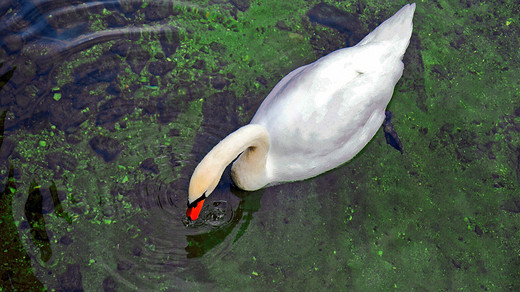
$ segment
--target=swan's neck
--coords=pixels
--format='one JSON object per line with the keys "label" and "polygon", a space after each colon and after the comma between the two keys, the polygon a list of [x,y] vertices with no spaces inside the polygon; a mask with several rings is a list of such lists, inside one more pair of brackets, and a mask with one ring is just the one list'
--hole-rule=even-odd
{"label": "swan's neck", "polygon": [[267,183],[266,164],[267,154],[269,150],[269,135],[267,131],[263,126],[255,124],[250,124],[240,128],[226,137],[221,141],[210,151],[199,165],[206,164],[207,167],[212,167],[214,171],[219,171],[221,176],[225,168],[239,155],[239,157],[232,167],[232,178],[236,185],[242,189],[247,190],[255,190],[264,187]]}

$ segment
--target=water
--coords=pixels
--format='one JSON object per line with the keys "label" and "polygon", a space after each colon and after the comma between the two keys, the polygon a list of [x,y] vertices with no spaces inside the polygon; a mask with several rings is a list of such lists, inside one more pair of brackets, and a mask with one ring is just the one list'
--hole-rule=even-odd
{"label": "water", "polygon": [[518,7],[513,3],[479,3],[450,1],[434,4],[418,3],[412,40],[405,57],[405,71],[390,104],[394,125],[403,144],[404,155],[387,145],[381,131],[352,162],[311,180],[272,187],[252,193],[233,188],[227,169],[216,191],[206,201],[199,220],[190,223],[185,216],[188,179],[197,163],[222,137],[249,121],[266,94],[285,74],[336,49],[353,44],[406,3],[383,2],[307,1],[110,1],[7,1],[0,3],[0,129],[4,130],[0,146],[0,180],[4,186],[0,204],[2,244],[1,286],[3,290],[111,291],[242,290],[308,290],[327,289],[363,291],[390,290],[518,289],[519,249],[518,215],[520,210],[517,188],[520,181],[518,74]]}

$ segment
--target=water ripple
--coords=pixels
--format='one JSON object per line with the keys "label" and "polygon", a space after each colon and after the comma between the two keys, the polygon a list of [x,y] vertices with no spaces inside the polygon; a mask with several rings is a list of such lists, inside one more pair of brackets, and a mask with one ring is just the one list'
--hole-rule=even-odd
{"label": "water ripple", "polygon": [[[52,264],[60,263],[68,267],[56,272],[56,265],[45,265],[37,261],[40,257],[28,230],[20,229],[38,275],[49,289],[60,288],[55,275],[82,282],[77,266],[81,267],[83,278],[98,278],[96,283],[83,283],[87,291],[101,283],[118,283],[120,288],[131,290],[143,289],[156,290],[160,287],[187,289],[204,287],[208,273],[201,264],[203,256],[213,259],[225,256],[231,245],[241,237],[259,203],[259,197],[239,198],[230,190],[231,180],[227,170],[212,197],[207,199],[198,221],[189,221],[186,215],[188,179],[197,161],[225,135],[239,126],[238,119],[204,117],[202,133],[191,139],[197,140],[191,148],[189,139],[180,136],[179,129],[163,130],[173,124],[193,97],[189,94],[170,97],[179,88],[167,87],[165,82],[175,82],[180,78],[170,58],[179,44],[177,27],[165,24],[168,19],[153,20],[154,24],[150,26],[149,19],[131,23],[133,12],[142,6],[142,1],[19,1],[10,13],[0,17],[0,47],[9,55],[0,74],[13,76],[2,90],[0,106],[8,108],[5,115],[6,138],[3,147],[18,145],[18,140],[10,136],[25,130],[34,135],[49,134],[48,141],[29,141],[41,150],[34,161],[28,161],[40,181],[34,188],[47,188],[45,178],[39,177],[40,173],[51,173],[72,222],[63,228],[54,218],[41,233],[49,234],[49,243],[54,253]],[[239,106],[233,94],[225,93],[203,105],[216,112],[226,111],[231,117]],[[127,69],[139,78],[144,67],[153,78],[168,73],[170,79],[158,82],[132,80],[124,84],[118,79]],[[94,29],[90,14],[100,15],[106,11],[118,14],[125,24],[104,19],[104,24]],[[136,40],[144,36],[160,43],[161,57],[143,50]],[[42,191],[42,201],[47,203],[41,212],[43,217],[52,215],[50,192]],[[17,218],[23,218],[23,202],[16,202],[14,207]],[[177,1],[164,1],[159,5],[196,5]],[[150,97],[157,88],[167,89],[163,93]],[[27,177],[27,170],[17,166],[23,172],[20,177]],[[20,183],[19,190],[28,189]],[[85,58],[90,54],[99,54],[91,58]],[[28,224],[21,222],[21,229]],[[97,45],[98,50],[89,50]]]}

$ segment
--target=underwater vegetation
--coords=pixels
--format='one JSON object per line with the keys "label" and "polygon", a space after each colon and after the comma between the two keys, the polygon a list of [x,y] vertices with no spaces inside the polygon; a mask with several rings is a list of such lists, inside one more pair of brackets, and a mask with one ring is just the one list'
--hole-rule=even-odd
{"label": "underwater vegetation", "polygon": [[520,274],[520,106],[519,61],[520,9],[515,1],[418,1],[412,39],[404,58],[405,70],[389,105],[394,130],[399,134],[398,152],[388,144],[382,130],[351,162],[314,179],[249,193],[232,189],[228,171],[202,213],[205,224],[191,225],[184,222],[188,179],[197,163],[226,134],[247,123],[271,88],[288,72],[342,47],[352,45],[407,2],[377,1],[267,1],[240,0],[154,1],[130,0],[108,1],[55,1],[9,0],[0,2],[0,291],[41,291],[106,291],[206,289],[260,289],[425,290],[520,290]]}

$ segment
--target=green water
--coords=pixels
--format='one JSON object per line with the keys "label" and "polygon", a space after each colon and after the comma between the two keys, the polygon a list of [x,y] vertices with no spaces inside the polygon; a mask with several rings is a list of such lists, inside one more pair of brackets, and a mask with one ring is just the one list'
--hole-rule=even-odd
{"label": "green water", "polygon": [[520,158],[519,7],[515,1],[417,1],[412,40],[404,58],[405,70],[388,108],[404,149],[403,154],[386,144],[382,130],[351,162],[316,178],[248,193],[233,188],[227,171],[214,194],[206,200],[200,223],[187,223],[185,213],[188,180],[198,161],[222,138],[251,119],[261,101],[285,74],[330,52],[356,42],[408,2],[376,1],[323,1],[260,1],[217,0],[199,1],[8,1],[0,3],[0,137],[0,201],[0,291],[112,291],[243,290],[436,291],[511,291],[520,290]]}

